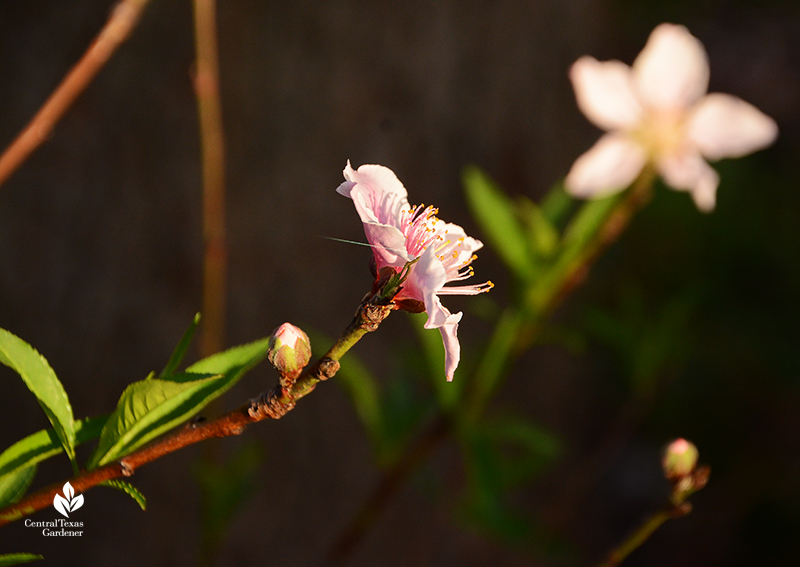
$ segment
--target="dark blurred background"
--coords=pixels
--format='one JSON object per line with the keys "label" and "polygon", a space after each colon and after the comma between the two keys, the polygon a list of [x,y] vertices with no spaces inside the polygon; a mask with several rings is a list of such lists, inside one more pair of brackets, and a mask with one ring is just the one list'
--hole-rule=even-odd
{"label": "dark blurred background", "polygon": [[[228,345],[264,337],[285,320],[333,337],[345,326],[370,283],[367,249],[323,238],[364,239],[353,205],[335,193],[346,161],[389,165],[410,190],[410,201],[436,204],[443,218],[482,238],[467,210],[459,177],[463,166],[476,163],[509,191],[538,199],[600,135],[577,110],[566,70],[581,54],[631,63],[654,27],[664,21],[682,23],[705,44],[711,61],[711,90],[739,95],[777,120],[781,135],[772,149],[717,166],[722,177],[716,210],[708,216],[697,211],[687,195],[663,189],[557,314],[551,343],[526,352],[495,402],[494,412],[514,408],[558,436],[563,451],[544,476],[513,493],[513,505],[557,535],[560,552],[506,539],[460,518],[456,501],[462,480],[456,447],[445,444],[392,502],[351,558],[350,565],[592,565],[663,501],[668,489],[658,467],[659,448],[676,435],[693,439],[712,471],[711,484],[695,496],[691,515],[667,524],[628,560],[630,565],[797,565],[800,560],[800,276],[800,6],[795,0],[749,1],[560,0],[473,2],[282,2],[234,0],[219,5],[222,92],[227,146],[230,279]],[[0,190],[0,323],[46,355],[68,392],[77,417],[110,412],[125,385],[162,366],[202,301],[201,186],[197,116],[191,76],[194,61],[191,3],[152,0],[138,28],[60,123],[51,137]],[[122,493],[99,487],[86,494],[83,537],[49,539],[18,522],[1,530],[0,552],[35,551],[55,565],[194,565],[202,561],[197,465],[211,453],[220,459],[250,442],[261,456],[256,481],[209,565],[317,565],[379,479],[362,426],[341,387],[327,382],[282,421],[253,425],[243,437],[182,451],[139,470],[131,480],[149,499],[146,513]],[[114,2],[5,1],[0,2],[0,146],[9,144],[91,42],[105,21]],[[34,399],[12,372],[0,367],[0,447],[49,425]],[[397,314],[355,349],[378,377],[388,372],[401,344],[411,349],[415,336],[405,315]],[[226,395],[224,407],[232,407],[274,385],[275,373],[263,364]],[[475,266],[480,280],[495,280],[494,300],[503,303],[510,280],[493,251],[484,250]],[[465,314],[460,333],[467,354],[490,329],[464,300],[445,301]],[[66,457],[43,463],[35,487],[70,476]]]}

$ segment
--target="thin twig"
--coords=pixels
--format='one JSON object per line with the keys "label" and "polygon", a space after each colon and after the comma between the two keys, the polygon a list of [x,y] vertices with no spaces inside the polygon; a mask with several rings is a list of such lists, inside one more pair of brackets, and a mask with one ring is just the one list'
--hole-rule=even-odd
{"label": "thin twig", "polygon": [[[185,447],[210,438],[240,435],[248,425],[267,419],[278,419],[293,409],[298,400],[313,391],[317,384],[334,376],[339,368],[339,360],[364,334],[375,330],[391,311],[391,306],[381,305],[365,300],[359,308],[354,319],[327,353],[306,369],[288,390],[278,385],[273,390],[214,420],[190,423],[178,430],[108,465],[78,475],[69,481],[77,493],[82,493],[102,482],[115,478],[131,476],[139,467]],[[5,508],[0,511],[0,526],[12,522],[41,509],[51,506],[54,498],[64,483],[60,482],[44,488]]]}
{"label": "thin twig", "polygon": [[203,187],[203,227],[204,249],[203,313],[204,323],[200,347],[201,356],[205,357],[222,350],[225,340],[227,257],[225,218],[225,148],[221,105],[216,24],[216,0],[194,0],[194,13],[196,60],[194,83],[197,100],[202,157]]}
{"label": "thin twig", "polygon": [[56,124],[76,99],[80,95],[119,46],[128,36],[139,20],[142,11],[149,0],[122,0],[113,10],[109,19],[94,41],[78,62],[66,76],[25,128],[0,156],[0,186],[4,183],[29,156],[32,152],[48,138]]}

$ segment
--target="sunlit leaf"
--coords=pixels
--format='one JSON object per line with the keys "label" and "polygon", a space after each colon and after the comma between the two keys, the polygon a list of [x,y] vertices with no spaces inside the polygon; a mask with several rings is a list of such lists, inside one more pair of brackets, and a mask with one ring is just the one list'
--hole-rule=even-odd
{"label": "sunlit leaf", "polygon": [[41,555],[28,553],[12,553],[0,555],[0,567],[8,567],[31,562],[45,558]]}
{"label": "sunlit leaf", "polygon": [[200,320],[200,313],[196,313],[192,322],[183,335],[177,346],[173,352],[167,364],[159,375],[159,379],[175,374],[195,333]]}
{"label": "sunlit leaf", "polygon": [[144,495],[130,483],[117,479],[112,479],[100,483],[100,486],[107,486],[118,490],[130,496],[140,507],[143,511],[146,510],[146,499]]}
{"label": "sunlit leaf", "polygon": [[75,459],[75,434],[72,409],[66,392],[45,358],[26,342],[4,329],[0,329],[0,362],[16,371],[21,377],[27,386],[36,397],[51,423],[75,470],[77,466]]}
{"label": "sunlit leaf", "polygon": [[153,378],[131,384],[123,393],[116,409],[109,418],[103,429],[98,446],[86,468],[93,468],[120,458],[188,419],[230,388],[251,368],[266,356],[270,340],[266,338],[213,355],[190,366],[186,372],[159,379]]}
{"label": "sunlit leaf", "polygon": [[[62,452],[63,447],[54,430],[49,429],[39,431],[22,439],[4,451],[0,456],[0,476],[32,465]],[[75,421],[76,446],[98,437],[108,416],[101,416]]]}

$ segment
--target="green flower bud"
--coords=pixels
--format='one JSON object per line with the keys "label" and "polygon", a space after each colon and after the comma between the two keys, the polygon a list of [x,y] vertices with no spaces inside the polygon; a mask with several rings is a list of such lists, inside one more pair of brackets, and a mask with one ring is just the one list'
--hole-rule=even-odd
{"label": "green flower bud", "polygon": [[311,358],[310,342],[307,335],[299,328],[289,323],[285,323],[273,331],[269,344],[267,358],[282,375],[297,375],[308,364]]}

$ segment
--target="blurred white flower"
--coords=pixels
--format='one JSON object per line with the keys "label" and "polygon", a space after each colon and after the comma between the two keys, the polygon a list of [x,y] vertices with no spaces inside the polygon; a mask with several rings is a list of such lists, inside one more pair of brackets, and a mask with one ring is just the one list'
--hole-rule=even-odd
{"label": "blurred white flower", "polygon": [[570,74],[579,107],[589,120],[607,132],[592,148],[576,160],[565,181],[567,190],[577,197],[603,197],[622,190],[633,182],[648,162],[652,163],[667,184],[678,190],[690,192],[699,210],[709,211],[714,208],[719,176],[706,161],[729,157],[739,157],[770,145],[777,136],[778,128],[773,120],[745,101],[727,94],[707,94],[709,71],[707,56],[703,44],[682,26],[662,23],[651,34],[645,47],[630,67],[618,61],[601,62],[585,55],[573,64]]}

